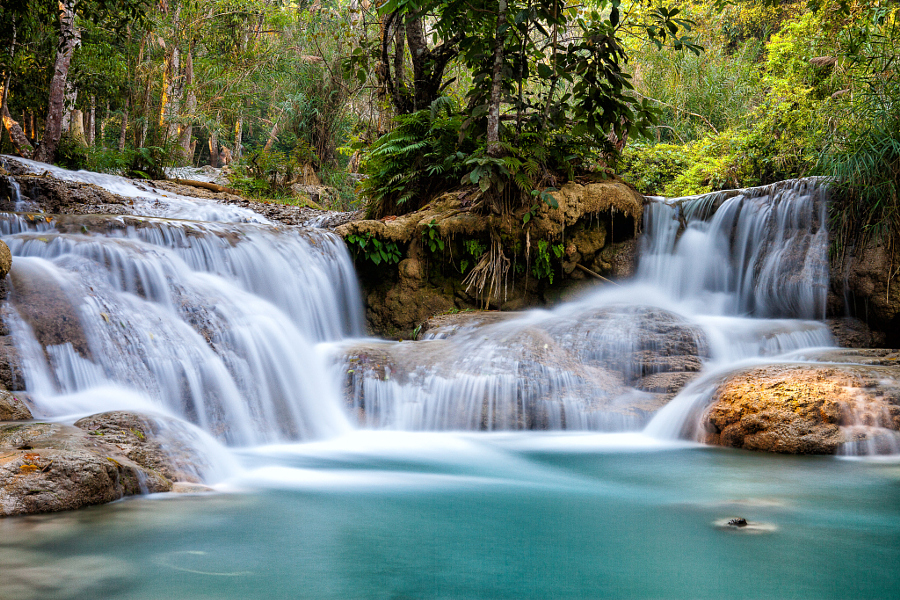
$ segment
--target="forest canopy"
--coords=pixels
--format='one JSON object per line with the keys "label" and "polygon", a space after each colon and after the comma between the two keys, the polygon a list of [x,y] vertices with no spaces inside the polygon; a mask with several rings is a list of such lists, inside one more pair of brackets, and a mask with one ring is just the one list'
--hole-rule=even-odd
{"label": "forest canopy", "polygon": [[685,195],[759,184],[806,175],[834,176],[843,190],[835,214],[846,232],[881,232],[900,221],[900,124],[898,58],[900,6],[896,0],[594,0],[583,4],[553,0],[422,0],[281,2],[276,0],[130,0],[126,2],[13,0],[0,6],[0,69],[3,87],[3,126],[0,149],[68,166],[160,178],[168,166],[230,163],[232,185],[255,197],[288,198],[289,184],[311,170],[325,184],[338,190],[332,206],[347,209],[364,203],[373,217],[412,211],[442,191],[465,184],[476,187],[488,212],[550,196],[545,192],[576,176],[618,174],[645,194]]}

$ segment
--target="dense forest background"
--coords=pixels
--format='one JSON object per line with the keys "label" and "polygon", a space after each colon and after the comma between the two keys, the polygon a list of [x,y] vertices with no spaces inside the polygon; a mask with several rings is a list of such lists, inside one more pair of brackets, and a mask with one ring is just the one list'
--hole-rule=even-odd
{"label": "dense forest background", "polygon": [[842,236],[898,233],[900,198],[900,4],[895,0],[681,0],[564,2],[541,0],[423,0],[282,2],[277,0],[62,1],[12,0],[0,6],[0,73],[3,85],[1,153],[17,153],[66,166],[158,179],[165,167],[229,163],[231,185],[250,196],[290,201],[290,184],[312,172],[334,191],[329,209],[366,208],[373,217],[413,210],[441,191],[462,183],[479,187],[491,209],[549,199],[545,191],[572,177],[616,172],[643,193],[677,196],[762,184],[805,175],[833,176],[842,190],[833,212]]}

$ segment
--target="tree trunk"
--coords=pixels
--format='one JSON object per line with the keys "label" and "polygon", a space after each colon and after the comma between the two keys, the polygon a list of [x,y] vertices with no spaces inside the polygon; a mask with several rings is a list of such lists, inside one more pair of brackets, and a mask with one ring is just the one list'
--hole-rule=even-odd
{"label": "tree trunk", "polygon": [[122,118],[120,127],[120,131],[118,145],[117,147],[119,152],[124,151],[126,142],[126,138],[127,126],[129,114],[129,101],[130,100],[126,99],[126,104],[122,114]]}
{"label": "tree trunk", "polygon": [[184,69],[183,88],[187,90],[186,102],[183,108],[182,117],[182,124],[179,136],[179,145],[180,161],[183,166],[192,164],[193,160],[193,155],[191,142],[193,126],[192,125],[193,114],[196,109],[196,97],[192,88],[194,71],[193,73],[192,47],[189,47],[184,62]]}
{"label": "tree trunk", "polygon": [[70,140],[81,146],[86,147],[87,145],[84,124],[84,116],[81,110],[76,109],[70,112],[70,126],[68,134]]}
{"label": "tree trunk", "polygon": [[265,145],[263,151],[266,152],[270,151],[274,143],[277,139],[277,135],[280,128],[280,121],[283,113],[279,113],[276,117],[269,136]]}
{"label": "tree trunk", "polygon": [[141,123],[140,133],[137,146],[141,148],[145,147],[149,127],[151,95],[151,79],[148,75],[145,90],[142,108],[144,117]]}
{"label": "tree trunk", "polygon": [[211,130],[209,139],[210,165],[216,169],[219,165],[219,153],[217,135],[215,130]]}
{"label": "tree trunk", "polygon": [[173,30],[175,39],[171,41],[166,58],[166,64],[163,83],[159,122],[160,126],[165,132],[165,141],[177,141],[179,137],[179,128],[178,119],[180,112],[181,98],[183,90],[183,82],[180,61],[180,51],[177,38],[179,27],[180,5],[176,8],[173,20]]}
{"label": "tree trunk", "polygon": [[[8,109],[7,99],[11,74],[7,72],[5,77],[2,91],[0,91],[0,118],[8,132],[11,141],[18,155],[24,158],[30,158],[33,152],[33,148],[24,132],[16,121],[11,116]],[[16,34],[15,21],[12,24],[13,33],[10,54],[11,59],[15,55]],[[23,114],[23,122],[26,121]]]}
{"label": "tree trunk", "polygon": [[75,25],[75,8],[78,0],[59,0],[60,39],[53,74],[50,84],[50,88],[47,117],[43,136],[40,145],[34,154],[34,159],[43,162],[52,162],[55,157],[61,136],[66,86],[67,78],[75,48],[80,40],[80,35]]}
{"label": "tree trunk", "polygon": [[95,133],[96,105],[95,95],[90,95],[90,109],[87,115],[85,126],[85,140],[88,147],[93,147],[94,143]]}
{"label": "tree trunk", "polygon": [[18,155],[24,158],[31,158],[34,149],[20,126],[11,116],[8,109],[7,100],[7,96],[9,85],[9,75],[7,75],[2,94],[2,101],[0,101],[0,117],[2,117],[2,122],[8,133],[11,141]]}
{"label": "tree trunk", "polygon": [[110,109],[108,100],[105,107],[104,115],[100,122],[100,126],[99,145],[101,148],[105,146],[105,134],[107,122],[109,118]]}
{"label": "tree trunk", "polygon": [[499,157],[502,151],[499,141],[500,109],[502,86],[501,78],[504,54],[505,31],[507,0],[499,0],[496,36],[493,54],[492,85],[488,111],[487,140],[487,154],[492,157]]}
{"label": "tree trunk", "polygon": [[242,119],[240,116],[237,120],[235,127],[235,141],[234,146],[233,159],[236,161],[240,159],[242,154]]}

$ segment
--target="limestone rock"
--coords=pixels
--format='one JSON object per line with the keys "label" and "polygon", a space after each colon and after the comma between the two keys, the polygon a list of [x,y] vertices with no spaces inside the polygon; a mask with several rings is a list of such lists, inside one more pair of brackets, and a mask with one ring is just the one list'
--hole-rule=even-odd
{"label": "limestone rock", "polygon": [[469,310],[448,314],[437,315],[428,319],[420,325],[417,339],[421,340],[432,339],[442,339],[458,333],[470,331],[482,326],[512,319],[522,315],[518,312],[478,311]]}
{"label": "limestone rock", "polygon": [[889,438],[900,429],[900,370],[894,367],[845,365],[776,365],[740,371],[727,377],[717,390],[714,402],[703,417],[708,443],[752,450],[797,454],[834,454],[845,442],[864,443],[869,439]]}
{"label": "limestone rock", "polygon": [[0,391],[0,421],[13,421],[28,420],[32,419],[32,413],[27,402],[27,394],[4,391]]}
{"label": "limestone rock", "polygon": [[865,319],[873,329],[887,334],[886,344],[895,346],[900,343],[900,284],[896,279],[897,267],[893,254],[883,241],[873,239],[868,244],[847,254],[840,265],[832,270],[831,280],[834,291],[840,298],[847,297],[849,305],[841,308],[849,309],[850,313]]}
{"label": "limestone rock", "polygon": [[104,443],[114,445],[120,452],[145,469],[155,471],[169,480],[196,483],[201,483],[201,473],[205,465],[201,464],[204,460],[190,445],[180,423],[166,417],[152,416],[122,411],[113,411],[84,418],[76,422],[75,426],[84,430],[94,436],[98,436]]}
{"label": "limestone rock", "polygon": [[5,389],[10,390],[21,390],[25,389],[25,383],[19,354],[10,336],[0,336],[0,386]]}
{"label": "limestone rock", "polygon": [[12,264],[12,257],[9,248],[4,242],[0,241],[0,279],[4,279],[10,271]]}
{"label": "limestone rock", "polygon": [[870,348],[881,347],[887,341],[884,332],[873,332],[865,322],[859,319],[850,317],[835,319],[828,319],[826,322],[837,345],[843,348]]}
{"label": "limestone rock", "polygon": [[171,483],[155,472],[145,470],[121,454],[112,446],[101,443],[81,429],[60,424],[40,423],[0,424],[0,516],[60,511],[109,502],[126,496],[147,492],[159,492],[171,490]]}

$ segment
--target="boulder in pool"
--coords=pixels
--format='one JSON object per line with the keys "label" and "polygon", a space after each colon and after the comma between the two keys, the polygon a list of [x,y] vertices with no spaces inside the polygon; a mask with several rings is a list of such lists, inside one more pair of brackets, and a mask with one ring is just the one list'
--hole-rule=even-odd
{"label": "boulder in pool", "polygon": [[895,452],[900,435],[900,369],[893,366],[841,364],[767,365],[737,372],[727,377],[714,394],[715,399],[703,416],[707,443],[743,449],[793,454],[834,454],[846,448],[845,444],[861,446],[872,445],[865,453]]}

